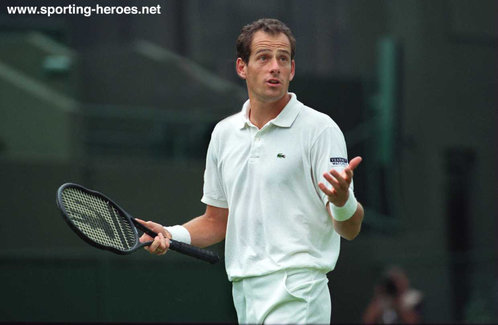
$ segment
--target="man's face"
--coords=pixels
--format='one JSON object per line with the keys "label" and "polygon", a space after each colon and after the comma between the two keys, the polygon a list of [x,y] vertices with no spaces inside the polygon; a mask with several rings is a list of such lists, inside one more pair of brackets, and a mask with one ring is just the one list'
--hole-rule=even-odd
{"label": "man's face", "polygon": [[259,30],[253,36],[251,47],[251,53],[247,64],[240,58],[237,59],[237,72],[241,78],[246,80],[249,96],[250,97],[262,102],[274,102],[284,97],[287,93],[290,81],[294,78],[295,66],[294,60],[291,60],[291,48],[289,38],[284,34],[271,35]]}

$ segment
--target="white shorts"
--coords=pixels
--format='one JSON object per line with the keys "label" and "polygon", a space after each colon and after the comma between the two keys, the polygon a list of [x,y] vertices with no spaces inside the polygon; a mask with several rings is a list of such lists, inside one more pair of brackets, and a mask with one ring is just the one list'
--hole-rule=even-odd
{"label": "white shorts", "polygon": [[330,324],[331,314],[331,301],[328,286],[328,280],[325,274],[315,270],[301,269],[297,270],[285,270],[262,276],[247,278],[233,282],[233,298],[239,324]]}

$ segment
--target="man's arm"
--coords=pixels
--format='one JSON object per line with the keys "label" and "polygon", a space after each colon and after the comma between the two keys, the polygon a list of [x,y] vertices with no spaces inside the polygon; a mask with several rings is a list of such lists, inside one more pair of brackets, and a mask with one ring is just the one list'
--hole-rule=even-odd
{"label": "man's arm", "polygon": [[[191,239],[191,244],[198,247],[206,247],[217,243],[221,241],[225,238],[227,221],[228,219],[228,209],[207,205],[205,213],[199,217],[195,218],[183,225],[189,232]],[[169,242],[167,239],[172,238],[171,234],[160,224],[150,221],[144,221],[139,219],[135,219],[157,233],[159,234],[154,238],[144,233],[140,238],[140,242],[150,241],[153,240],[153,243],[149,246],[144,248],[152,254],[158,255],[162,255],[166,253],[169,247]]]}
{"label": "man's arm", "polygon": [[337,220],[338,218],[333,215],[334,213],[330,206],[332,203],[336,208],[340,208],[346,205],[352,194],[349,189],[351,183],[353,178],[353,171],[362,161],[362,157],[355,157],[350,162],[348,166],[341,172],[333,169],[328,172],[324,173],[324,177],[332,187],[329,189],[324,183],[319,183],[319,187],[322,192],[326,194],[328,198],[327,209],[333,221],[335,230],[344,238],[348,240],[352,240],[359,234],[364,215],[364,211],[362,206],[360,203],[356,203],[356,209],[349,219],[342,221]]}
{"label": "man's arm", "polygon": [[359,203],[356,211],[350,219],[343,221],[338,221],[334,219],[330,210],[327,206],[329,214],[332,218],[334,226],[335,231],[344,238],[348,240],[353,240],[360,232],[363,219],[364,215],[364,211],[362,205]]}
{"label": "man's arm", "polygon": [[228,217],[228,209],[206,205],[206,211],[203,215],[193,219],[185,224],[183,225],[189,232],[191,236],[191,244],[198,247],[207,247],[222,241],[225,237]]}

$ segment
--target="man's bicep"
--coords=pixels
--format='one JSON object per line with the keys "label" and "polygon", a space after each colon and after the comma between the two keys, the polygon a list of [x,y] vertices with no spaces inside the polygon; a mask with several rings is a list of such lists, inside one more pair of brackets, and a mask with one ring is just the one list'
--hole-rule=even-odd
{"label": "man's bicep", "polygon": [[228,208],[227,201],[224,185],[223,187],[223,177],[221,168],[219,164],[218,140],[214,130],[212,136],[208,149],[206,159],[206,164],[204,174],[203,195],[201,199],[202,202],[209,206]]}
{"label": "man's bicep", "polygon": [[311,163],[315,187],[317,192],[325,203],[327,202],[327,196],[318,188],[318,183],[322,182],[328,186],[329,185],[323,176],[324,173],[329,172],[332,168],[340,172],[346,167],[348,163],[347,150],[343,134],[338,127],[328,127],[316,139],[311,148]]}

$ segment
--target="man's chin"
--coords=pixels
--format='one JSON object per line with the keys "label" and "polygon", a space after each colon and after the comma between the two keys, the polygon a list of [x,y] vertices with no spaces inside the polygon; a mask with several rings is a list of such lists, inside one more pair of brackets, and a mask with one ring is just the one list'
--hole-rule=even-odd
{"label": "man's chin", "polygon": [[274,103],[279,101],[281,100],[288,94],[287,91],[279,91],[277,92],[272,92],[266,93],[263,97],[264,102],[270,103]]}

